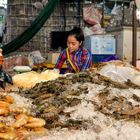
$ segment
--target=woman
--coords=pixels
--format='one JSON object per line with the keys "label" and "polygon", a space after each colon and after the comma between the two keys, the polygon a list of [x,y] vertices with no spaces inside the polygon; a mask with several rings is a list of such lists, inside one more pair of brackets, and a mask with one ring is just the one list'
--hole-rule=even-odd
{"label": "woman", "polygon": [[92,55],[90,51],[83,47],[84,35],[82,29],[78,27],[74,27],[69,33],[67,40],[67,48],[63,50],[62,51],[59,56],[59,57],[55,66],[55,68],[61,70],[62,66],[66,60],[67,68],[66,72],[69,73],[73,73],[82,71],[87,69],[91,67],[92,63]]}

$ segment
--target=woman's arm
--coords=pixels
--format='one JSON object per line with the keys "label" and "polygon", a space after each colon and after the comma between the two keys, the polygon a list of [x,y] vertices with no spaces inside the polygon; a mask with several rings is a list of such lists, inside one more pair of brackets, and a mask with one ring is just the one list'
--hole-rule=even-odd
{"label": "woman's arm", "polygon": [[55,66],[55,68],[60,70],[62,67],[62,66],[64,63],[66,59],[66,51],[65,50],[61,51],[61,52],[58,58],[57,62]]}
{"label": "woman's arm", "polygon": [[85,57],[84,62],[83,60],[83,64],[81,70],[81,71],[84,70],[85,70],[91,67],[92,65],[92,54],[91,53],[87,51],[86,54],[85,52],[83,57]]}

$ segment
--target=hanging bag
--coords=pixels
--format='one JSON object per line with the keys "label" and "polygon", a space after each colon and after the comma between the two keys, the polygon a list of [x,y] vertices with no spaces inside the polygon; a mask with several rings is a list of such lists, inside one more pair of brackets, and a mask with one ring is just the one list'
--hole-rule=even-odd
{"label": "hanging bag", "polygon": [[98,8],[94,6],[96,5],[93,4],[92,5],[88,5],[87,7],[87,5],[83,7],[83,17],[85,22],[91,25],[95,25],[100,23],[102,18],[102,15]]}

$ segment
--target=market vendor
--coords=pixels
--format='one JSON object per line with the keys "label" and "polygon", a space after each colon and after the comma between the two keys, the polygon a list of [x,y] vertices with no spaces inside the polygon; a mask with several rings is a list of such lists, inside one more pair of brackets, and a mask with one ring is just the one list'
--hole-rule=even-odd
{"label": "market vendor", "polygon": [[62,66],[66,60],[67,68],[66,73],[74,73],[82,71],[87,69],[91,67],[92,63],[92,55],[90,51],[85,48],[84,49],[83,43],[84,39],[84,35],[82,29],[78,27],[74,27],[69,33],[68,37],[67,38],[67,48],[61,51],[59,57],[55,66],[55,68],[61,70]]}

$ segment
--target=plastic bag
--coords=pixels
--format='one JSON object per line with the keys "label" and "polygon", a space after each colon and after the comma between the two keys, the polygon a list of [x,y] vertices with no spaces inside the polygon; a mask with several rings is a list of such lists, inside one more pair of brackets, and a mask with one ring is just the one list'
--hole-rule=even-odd
{"label": "plastic bag", "polygon": [[83,15],[85,22],[86,22],[91,25],[94,25],[100,23],[102,18],[102,15],[98,8],[94,7],[96,6],[92,4],[93,5],[90,5],[83,7]]}
{"label": "plastic bag", "polygon": [[29,64],[31,68],[35,66],[36,65],[43,63],[47,60],[43,57],[42,56],[40,52],[41,51],[34,51],[30,53],[29,52],[28,58]]}
{"label": "plastic bag", "polygon": [[101,60],[101,62],[106,62],[114,60],[119,60],[119,59],[116,55],[112,55],[110,56],[109,56]]}
{"label": "plastic bag", "polygon": [[114,5],[114,6],[111,12],[112,15],[119,15],[119,13],[121,10],[121,6],[119,5],[117,5],[116,1]]}
{"label": "plastic bag", "polygon": [[92,30],[90,28],[86,27],[83,29],[84,34],[85,38],[87,36],[93,35],[94,34]]}
{"label": "plastic bag", "polygon": [[12,76],[8,74],[4,71],[3,70],[1,67],[0,72],[0,87],[5,90],[6,84],[7,83],[11,84],[12,86],[13,84]]}
{"label": "plastic bag", "polygon": [[94,34],[101,34],[105,33],[105,28],[104,30],[101,26],[101,24],[97,24],[89,28],[93,31]]}
{"label": "plastic bag", "polygon": [[8,74],[5,72],[4,71],[5,82],[9,83],[9,84],[13,85],[13,83],[12,76]]}
{"label": "plastic bag", "polygon": [[[112,63],[108,63],[102,67],[99,71],[100,74],[108,77],[114,81],[116,81],[122,83],[127,82],[129,78],[129,80],[130,80],[134,78],[135,76],[140,75],[140,72],[133,68],[129,66],[123,66],[122,64],[118,64],[116,63],[115,65],[115,61],[112,61]],[[135,81],[137,80],[132,80]]]}

